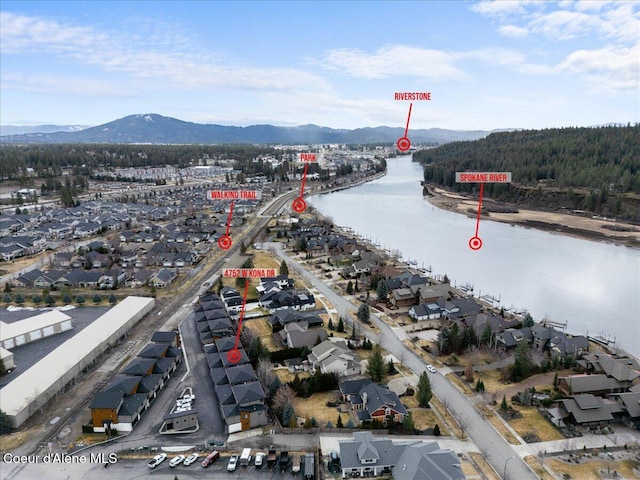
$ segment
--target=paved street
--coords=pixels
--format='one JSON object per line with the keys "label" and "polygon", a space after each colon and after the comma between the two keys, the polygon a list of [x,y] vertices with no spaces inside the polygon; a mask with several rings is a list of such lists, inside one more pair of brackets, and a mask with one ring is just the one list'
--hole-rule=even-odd
{"label": "paved street", "polygon": [[[513,447],[506,442],[486,419],[482,416],[465,396],[441,374],[429,374],[433,392],[442,400],[448,402],[451,413],[464,424],[466,433],[475,443],[497,472],[503,475],[506,470],[505,479],[538,478],[517,454]],[[381,330],[379,335],[362,328],[359,330],[373,341],[378,343],[418,375],[425,370],[425,362],[403,344],[394,333],[373,311],[370,320]],[[351,317],[346,312],[356,310],[354,306],[330,288],[319,278],[304,269],[282,249],[282,244],[273,243],[263,244],[263,248],[273,249],[278,256],[286,260],[291,271],[293,269],[311,284],[331,302],[347,324],[352,325]]]}

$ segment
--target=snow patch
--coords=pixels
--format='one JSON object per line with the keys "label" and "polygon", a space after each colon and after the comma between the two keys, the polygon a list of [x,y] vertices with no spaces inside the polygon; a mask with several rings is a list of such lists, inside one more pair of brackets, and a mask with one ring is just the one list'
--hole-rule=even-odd
{"label": "snow patch", "polygon": [[147,115],[144,117],[145,121],[149,122],[153,122],[153,117],[152,119],[151,115]]}

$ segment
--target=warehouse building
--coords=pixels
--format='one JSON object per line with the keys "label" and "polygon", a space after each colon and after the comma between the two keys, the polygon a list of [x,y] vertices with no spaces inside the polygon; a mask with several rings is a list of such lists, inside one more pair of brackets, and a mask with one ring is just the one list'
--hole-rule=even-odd
{"label": "warehouse building", "polygon": [[0,347],[9,350],[15,347],[59,333],[69,330],[73,327],[71,317],[58,310],[53,310],[22,320],[10,323],[0,322]]}
{"label": "warehouse building", "polygon": [[91,365],[99,355],[116,342],[134,325],[154,308],[155,302],[153,298],[131,296],[127,298],[112,308],[84,329],[58,347],[0,390],[0,407],[9,417],[13,428],[17,428],[48,401],[85,368]]}

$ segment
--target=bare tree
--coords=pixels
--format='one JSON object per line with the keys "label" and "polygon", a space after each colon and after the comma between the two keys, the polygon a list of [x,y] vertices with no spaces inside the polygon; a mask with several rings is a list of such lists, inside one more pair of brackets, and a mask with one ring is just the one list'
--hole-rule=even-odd
{"label": "bare tree", "polygon": [[281,413],[288,405],[292,405],[293,401],[295,397],[295,392],[289,386],[285,384],[280,387],[277,391],[274,396],[273,403],[273,408],[277,413]]}
{"label": "bare tree", "polygon": [[268,359],[264,358],[260,358],[257,364],[256,369],[256,374],[259,381],[266,393],[268,391],[269,387],[275,376],[272,363]]}

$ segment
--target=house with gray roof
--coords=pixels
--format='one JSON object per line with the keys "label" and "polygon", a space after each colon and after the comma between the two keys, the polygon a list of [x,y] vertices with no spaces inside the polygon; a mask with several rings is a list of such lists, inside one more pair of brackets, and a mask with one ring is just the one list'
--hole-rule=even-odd
{"label": "house with gray roof", "polygon": [[328,338],[326,331],[321,328],[317,328],[309,329],[308,323],[305,321],[297,323],[289,323],[285,325],[285,327],[274,335],[288,348],[312,347]]}
{"label": "house with gray roof", "polygon": [[377,421],[382,425],[387,425],[392,420],[399,423],[403,421],[408,414],[407,410],[395,393],[389,390],[386,386],[374,383],[369,379],[358,378],[341,381],[338,385],[344,400],[348,401],[354,413],[360,422],[366,425],[373,421]]}
{"label": "house with gray roof", "polygon": [[374,437],[372,432],[354,432],[354,440],[340,441],[339,444],[342,474],[343,478],[354,476],[361,477],[387,475],[391,474],[394,479],[411,480],[462,480],[466,477],[462,472],[458,458],[452,450],[442,450],[436,442],[413,441],[403,442]]}
{"label": "house with gray roof", "polygon": [[608,376],[604,374],[576,374],[558,378],[558,389],[562,392],[568,395],[587,394],[600,395],[604,395],[626,391],[625,386],[614,378]]}
{"label": "house with gray roof", "polygon": [[620,404],[614,400],[601,398],[590,394],[581,394],[565,399],[559,401],[559,409],[564,414],[563,419],[564,423],[585,426],[607,425],[614,420],[614,415],[622,414],[622,408]]}
{"label": "house with gray roof", "polygon": [[360,359],[354,351],[350,350],[344,340],[340,340],[332,341],[328,339],[313,347],[308,359],[314,369],[318,369],[323,373],[336,373],[340,376],[347,376],[361,373]]}

